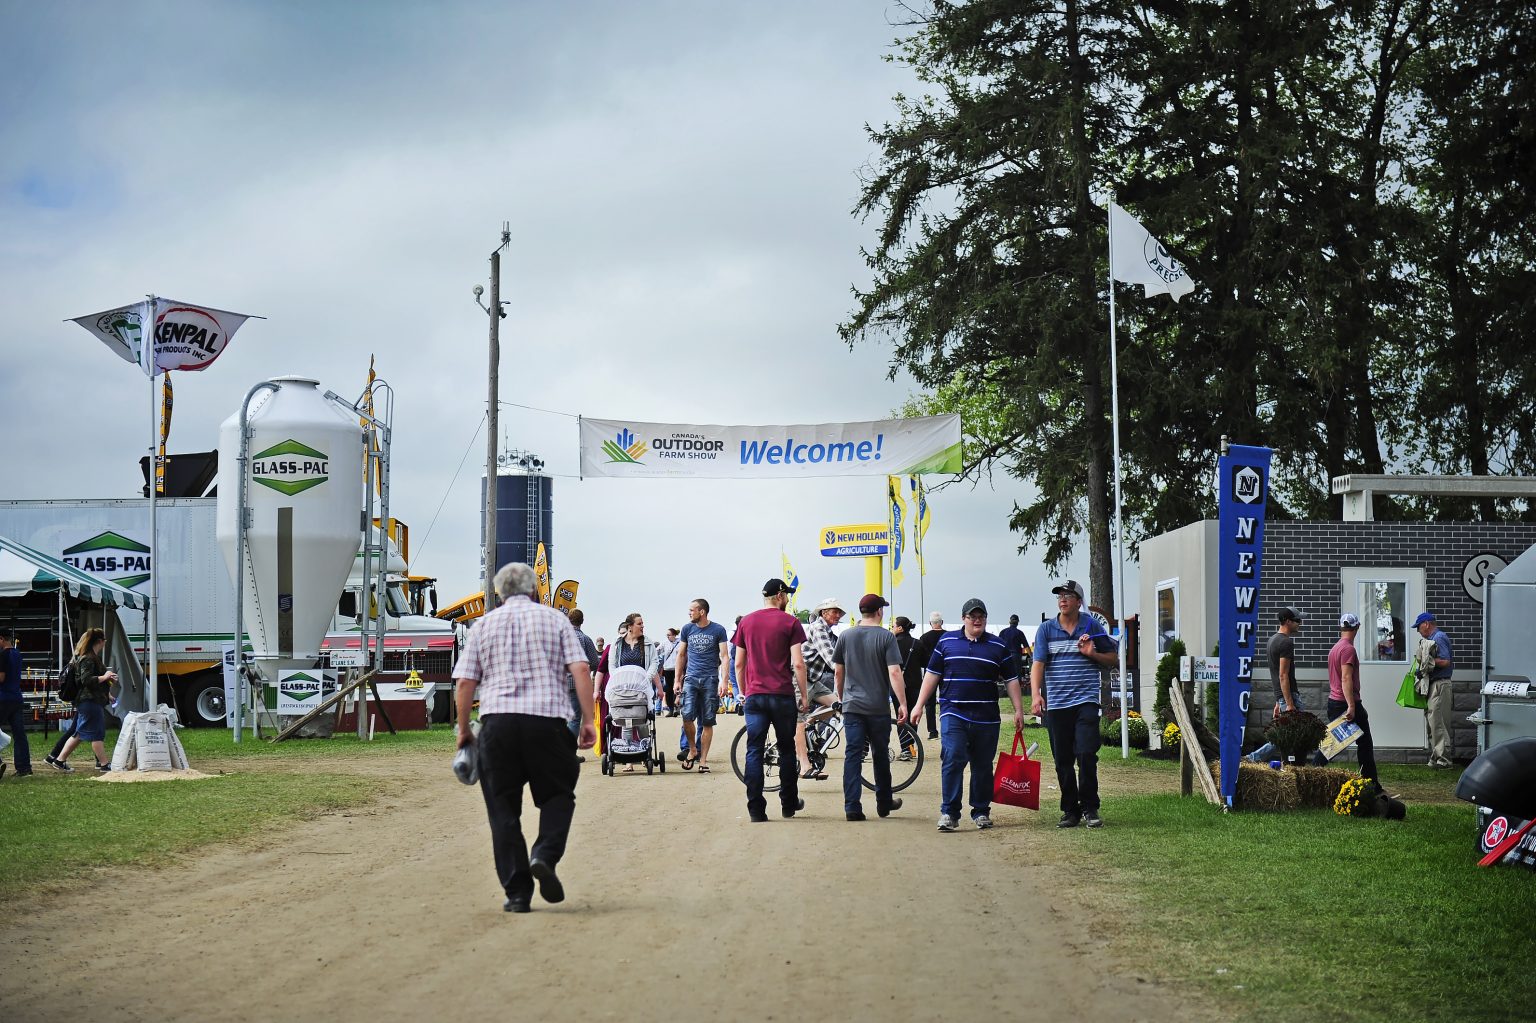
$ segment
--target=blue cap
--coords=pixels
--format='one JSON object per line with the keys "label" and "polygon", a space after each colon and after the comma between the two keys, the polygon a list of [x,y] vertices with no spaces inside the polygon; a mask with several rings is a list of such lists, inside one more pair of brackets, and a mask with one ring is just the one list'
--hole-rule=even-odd
{"label": "blue cap", "polygon": [[1433,624],[1436,620],[1434,615],[1428,611],[1424,611],[1419,614],[1415,620],[1414,627],[1417,628],[1427,622]]}

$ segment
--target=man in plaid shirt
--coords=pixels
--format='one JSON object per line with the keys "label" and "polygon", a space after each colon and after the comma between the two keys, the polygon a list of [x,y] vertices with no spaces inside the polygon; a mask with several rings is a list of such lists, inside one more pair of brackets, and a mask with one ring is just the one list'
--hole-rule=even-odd
{"label": "man in plaid shirt", "polygon": [[828,776],[824,773],[818,773],[809,760],[806,733],[808,715],[820,706],[829,706],[835,701],[833,656],[837,638],[832,630],[842,619],[845,613],[836,598],[827,598],[816,607],[816,616],[807,627],[804,654],[809,679],[808,710],[799,714],[796,731],[796,750],[802,778],[823,780]]}
{"label": "man in plaid shirt", "polygon": [[[511,563],[498,570],[493,584],[503,603],[473,626],[455,668],[459,749],[477,742],[480,785],[488,812],[497,875],[507,896],[504,911],[529,912],[535,879],[544,900],[553,903],[564,900],[564,891],[555,869],[564,852],[574,809],[574,791],[579,771],[576,748],[589,749],[596,743],[589,662],[574,628],[562,612],[530,599],[536,588],[535,573],[527,564]],[[519,822],[525,784],[540,812],[538,836],[530,854]],[[566,722],[571,712],[567,671],[574,680],[581,718],[579,735],[573,735]],[[478,689],[481,730],[477,740],[469,724]]]}

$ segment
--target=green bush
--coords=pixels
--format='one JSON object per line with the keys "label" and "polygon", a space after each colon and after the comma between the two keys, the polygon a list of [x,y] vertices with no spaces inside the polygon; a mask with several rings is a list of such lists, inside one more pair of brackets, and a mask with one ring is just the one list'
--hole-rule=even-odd
{"label": "green bush", "polygon": [[1185,655],[1187,648],[1181,640],[1173,639],[1169,643],[1166,651],[1158,662],[1155,675],[1156,693],[1153,711],[1154,718],[1160,731],[1174,720],[1170,697],[1170,684],[1177,677],[1180,658]]}
{"label": "green bush", "polygon": [[[1112,712],[1101,717],[1100,727],[1101,741],[1106,745],[1119,746],[1121,741],[1121,727],[1118,712]],[[1129,720],[1128,729],[1129,745],[1136,749],[1147,749],[1149,744],[1149,729],[1145,719],[1139,716],[1132,716]]]}

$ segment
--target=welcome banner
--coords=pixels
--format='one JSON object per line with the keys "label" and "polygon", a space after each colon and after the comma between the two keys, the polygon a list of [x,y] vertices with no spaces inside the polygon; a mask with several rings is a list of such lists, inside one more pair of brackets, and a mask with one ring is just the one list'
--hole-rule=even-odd
{"label": "welcome banner", "polygon": [[961,418],[954,415],[864,422],[778,426],[741,426],[666,424],[582,418],[579,425],[580,464],[582,477],[657,478],[766,478],[957,473],[961,471]]}

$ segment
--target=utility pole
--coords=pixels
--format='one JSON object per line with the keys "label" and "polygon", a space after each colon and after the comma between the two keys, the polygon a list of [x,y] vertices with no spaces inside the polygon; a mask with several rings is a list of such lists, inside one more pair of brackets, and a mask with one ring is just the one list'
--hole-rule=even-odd
{"label": "utility pole", "polygon": [[[481,305],[489,314],[489,345],[486,476],[484,508],[484,564],[483,568],[484,612],[489,613],[497,604],[493,581],[496,569],[496,502],[499,390],[499,320],[506,316],[500,297],[500,255],[510,242],[510,224],[504,221],[499,245],[490,255],[490,306]],[[480,304],[481,287],[474,287],[476,302]]]}

